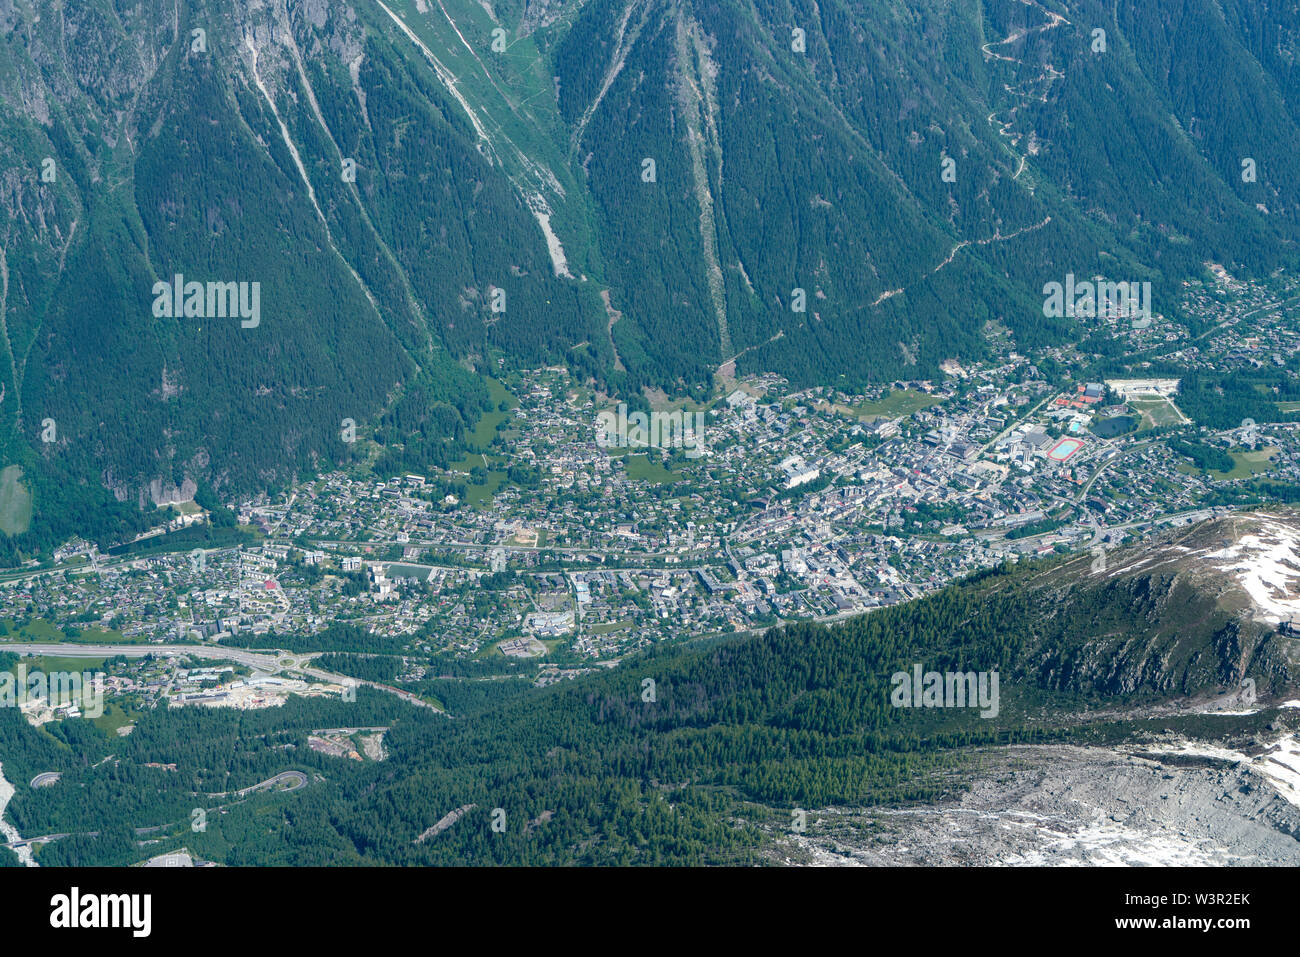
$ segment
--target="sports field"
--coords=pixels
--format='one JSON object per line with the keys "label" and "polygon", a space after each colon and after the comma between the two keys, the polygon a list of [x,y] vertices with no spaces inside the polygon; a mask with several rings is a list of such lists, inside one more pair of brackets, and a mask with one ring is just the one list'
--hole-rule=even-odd
{"label": "sports field", "polygon": [[1083,447],[1083,441],[1079,439],[1066,437],[1057,442],[1047,453],[1048,458],[1056,462],[1064,462]]}

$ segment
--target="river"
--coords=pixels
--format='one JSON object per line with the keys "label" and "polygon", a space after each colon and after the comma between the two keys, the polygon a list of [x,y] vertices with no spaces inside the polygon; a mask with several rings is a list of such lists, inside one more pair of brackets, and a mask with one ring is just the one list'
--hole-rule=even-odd
{"label": "river", "polygon": [[[4,813],[15,792],[15,787],[3,776],[3,764],[0,762],[0,835],[3,835],[6,842],[12,842],[21,840],[21,836],[15,827],[4,819]],[[14,850],[20,861],[24,866],[33,867],[38,866],[35,861],[30,846],[25,846]]]}

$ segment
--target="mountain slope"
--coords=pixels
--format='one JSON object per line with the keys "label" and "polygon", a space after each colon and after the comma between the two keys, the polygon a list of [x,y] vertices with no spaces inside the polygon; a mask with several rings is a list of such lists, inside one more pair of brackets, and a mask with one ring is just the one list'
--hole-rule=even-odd
{"label": "mountain slope", "polygon": [[[720,860],[749,855],[768,827],[786,830],[791,808],[931,802],[967,788],[986,748],[1018,742],[1122,743],[1163,727],[1216,736],[1232,726],[1200,723],[1191,706],[1224,695],[1236,698],[1248,676],[1262,699],[1295,691],[1300,647],[1279,633],[1225,557],[1224,549],[1256,549],[1261,532],[1298,539],[1300,518],[1291,514],[1234,516],[1117,552],[1104,571],[1093,571],[1091,557],[1032,564],[981,575],[931,596],[828,628],[801,625],[692,650],[660,650],[620,666],[613,674],[543,691],[492,712],[469,715],[452,730],[408,728],[391,739],[404,771],[359,800],[343,830],[369,857],[396,862],[471,860],[623,861]],[[1000,707],[992,718],[971,709],[894,707],[894,676],[919,664],[927,671],[1000,672]],[[407,843],[446,810],[472,802],[547,823],[493,835],[487,813],[465,819],[433,842]],[[1300,599],[1300,560],[1290,554],[1298,575],[1289,586],[1292,601]],[[747,825],[718,830],[734,814]],[[646,701],[646,677],[654,679],[653,701]]]}
{"label": "mountain slope", "polygon": [[[517,241],[538,223],[494,163],[476,150],[468,122],[415,53],[381,41],[348,8],[212,5],[184,9],[145,3],[120,12],[103,3],[45,16],[24,4],[10,10],[1,57],[11,187],[3,246],[6,447],[12,460],[39,455],[33,480],[91,476],[131,503],[186,493],[196,481],[242,490],[268,485],[354,454],[340,438],[345,419],[365,424],[402,402],[428,410],[415,419],[429,464],[447,464],[488,402],[486,390],[455,358],[482,353],[497,335],[529,362],[555,361],[554,343],[586,334],[574,284],[558,285],[543,245]],[[186,282],[255,284],[261,298],[258,317],[157,317],[155,283]],[[562,320],[544,330],[529,317],[549,296]],[[493,310],[492,288],[508,295],[504,311]]]}
{"label": "mountain slope", "polygon": [[[6,219],[0,237],[0,443],[38,486],[35,545],[55,538],[56,489],[106,487],[130,506],[187,494],[196,484],[247,491],[355,457],[341,424],[403,421],[412,447],[384,460],[432,466],[457,458],[488,399],[476,376],[493,356],[524,364],[566,362],[598,388],[631,395],[651,386],[703,396],[719,368],[779,372],[801,385],[933,376],[943,358],[983,356],[987,322],[1009,327],[1022,350],[1083,337],[1088,329],[1043,315],[1043,285],[1072,273],[1155,282],[1155,309],[1176,318],[1178,282],[1212,259],[1247,277],[1297,262],[1296,13],[1282,4],[1169,0],[1119,10],[1090,0],[889,3],[625,0],[497,4],[449,0],[208,0],[178,8],[154,0],[10,1],[0,7],[0,125]],[[155,285],[179,275],[192,282],[258,283],[261,310],[256,327],[221,319],[155,317]]]}
{"label": "mountain slope", "polygon": [[[340,830],[367,859],[395,862],[675,862],[748,858],[765,846],[765,831],[787,829],[792,808],[931,803],[961,792],[979,779],[988,749],[1019,742],[1066,742],[1113,747],[1171,729],[1212,738],[1262,731],[1266,715],[1209,719],[1197,713],[1218,697],[1237,698],[1247,677],[1262,699],[1294,692],[1300,646],[1278,632],[1223,560],[1223,549],[1252,548],[1262,527],[1300,536],[1300,518],[1294,514],[1233,516],[1115,553],[1107,571],[1093,571],[1091,557],[1031,564],[980,575],[929,597],[827,628],[800,625],[693,649],[658,649],[604,675],[537,692],[496,708],[460,716],[453,726],[403,725],[390,736],[397,767],[351,792]],[[999,672],[1000,702],[990,718],[974,708],[895,707],[896,676],[919,665],[926,671]],[[481,808],[435,840],[415,840],[448,810],[470,804]],[[503,835],[491,831],[490,808],[505,808],[512,824]],[[1291,583],[1291,600],[1300,600],[1300,577]]]}
{"label": "mountain slope", "polygon": [[[561,109],[574,126],[597,206],[616,306],[630,318],[619,353],[677,369],[695,351],[694,367],[744,351],[741,370],[775,369],[802,383],[932,373],[945,354],[980,354],[982,322],[998,318],[1029,346],[1080,334],[1043,319],[1040,287],[1071,272],[1155,280],[1159,310],[1175,314],[1173,279],[1212,257],[1258,272],[1295,254],[1296,198],[1290,169],[1298,134],[1287,107],[1297,93],[1293,71],[1249,53],[1252,27],[1210,5],[1155,4],[1127,10],[1119,22],[1101,4],[878,4],[622,3],[594,0],[557,46]],[[657,159],[657,184],[633,183],[643,157]],[[1209,90],[1239,91],[1251,104],[1239,128],[1230,93],[1209,95]],[[1254,18],[1284,29],[1294,13],[1271,8]],[[1187,24],[1208,24],[1224,46],[1212,50]],[[1241,158],[1256,160],[1257,182],[1240,182]],[[1096,29],[1107,31],[1106,52],[1091,51]],[[807,312],[793,312],[794,289],[807,294]],[[1197,77],[1219,70],[1223,81],[1205,85]]]}
{"label": "mountain slope", "polygon": [[[11,809],[21,833],[76,833],[41,852],[46,863],[129,863],[141,857],[133,827],[183,821],[177,839],[203,857],[233,863],[765,863],[829,852],[891,863],[938,821],[968,821],[975,841],[966,852],[927,836],[927,852],[946,862],[1063,855],[1072,845],[1063,832],[1004,834],[1037,814],[1091,848],[1121,839],[1130,855],[1212,854],[1225,838],[1249,860],[1295,860],[1287,835],[1300,832],[1300,766],[1293,760],[1300,710],[1280,702],[1295,691],[1300,649],[1253,597],[1256,575],[1273,582],[1271,600],[1300,601],[1300,562],[1290,550],[1285,585],[1278,576],[1279,541],[1300,542],[1300,517],[1293,513],[1233,515],[1111,553],[1103,570],[1090,557],[1027,563],[984,573],[924,598],[827,627],[805,624],[691,645],[659,646],[606,671],[539,689],[504,679],[444,683],[451,718],[363,688],[354,702],[300,698],[272,711],[154,709],[122,740],[83,722],[63,722],[56,738],[31,728],[13,708],[0,717],[7,773],[64,772],[59,787],[22,790]],[[291,766],[311,774],[311,787],[231,805],[200,834],[187,828],[195,793],[218,793],[271,777]],[[384,762],[353,763],[313,752],[306,740],[314,728],[387,726]],[[978,674],[980,701],[906,706],[898,688],[916,670]],[[791,829],[803,810],[810,830]]]}

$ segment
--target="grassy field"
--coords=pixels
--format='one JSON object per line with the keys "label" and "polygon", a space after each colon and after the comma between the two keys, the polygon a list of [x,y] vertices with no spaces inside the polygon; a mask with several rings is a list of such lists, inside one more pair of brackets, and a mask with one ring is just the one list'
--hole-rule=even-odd
{"label": "grassy field", "polygon": [[64,635],[55,625],[43,619],[37,618],[29,622],[20,629],[13,629],[14,621],[6,620],[5,624],[10,629],[5,636],[15,640],[38,641],[60,641],[64,639]]}
{"label": "grassy field", "polygon": [[909,415],[915,412],[933,405],[940,404],[941,400],[933,396],[914,390],[907,389],[892,392],[881,399],[861,403],[852,410],[862,419],[869,419],[882,417],[891,418]]}
{"label": "grassy field", "polygon": [[486,383],[493,406],[492,410],[485,413],[478,421],[468,440],[471,447],[486,450],[495,436],[498,429],[509,419],[509,411],[500,411],[498,407],[504,401],[510,410],[518,407],[518,401],[499,380],[488,377]]}
{"label": "grassy field", "polygon": [[675,482],[682,478],[682,474],[671,471],[658,462],[652,460],[646,455],[633,455],[624,457],[627,474],[630,479],[659,483]]}
{"label": "grassy field", "polygon": [[1248,478],[1254,475],[1269,471],[1273,468],[1272,458],[1279,451],[1276,446],[1256,451],[1234,451],[1229,453],[1237,465],[1229,472],[1210,471],[1208,474],[1219,480],[1231,480]]}
{"label": "grassy field", "polygon": [[[507,481],[506,465],[508,461],[504,456],[471,452],[459,461],[450,464],[450,470],[468,474],[477,466],[487,469],[487,478],[484,484],[467,484],[464,503],[473,507],[488,507],[499,488]],[[479,419],[468,441],[469,446],[474,449],[487,450],[498,432],[507,422],[510,415],[509,410],[518,407],[518,401],[500,381],[488,377],[486,382],[494,408]],[[507,403],[508,411],[499,411],[501,402]]]}
{"label": "grassy field", "polygon": [[[652,411],[667,412],[682,411],[686,413],[705,412],[718,405],[722,402],[724,397],[720,395],[709,401],[701,403],[686,397],[671,398],[661,389],[647,387],[643,391]],[[611,402],[609,408],[613,411],[617,411],[617,402]]]}
{"label": "grassy field", "polygon": [[94,672],[103,670],[104,657],[69,657],[47,656],[31,656],[22,658],[9,670],[12,674],[19,663],[25,665],[29,674],[38,670],[47,674],[54,672]]}
{"label": "grassy field", "polygon": [[120,632],[114,629],[105,630],[98,627],[90,627],[83,629],[80,637],[63,636],[64,641],[98,644],[117,644],[122,643],[131,644],[144,643],[144,638],[127,638]]}
{"label": "grassy field", "polygon": [[450,465],[450,470],[469,475],[474,467],[484,467],[487,471],[486,481],[482,484],[467,483],[465,495],[465,504],[475,507],[484,507],[490,505],[494,496],[503,483],[507,481],[506,470],[496,467],[503,465],[506,460],[503,456],[471,454],[463,459]]}
{"label": "grassy field", "polygon": [[[97,627],[85,627],[79,637],[71,637],[65,634],[63,630],[47,620],[37,618],[18,629],[12,619],[5,619],[4,623],[7,629],[0,637],[6,640],[22,642],[61,642],[95,644],[129,644],[144,643],[142,638],[127,638],[118,631],[101,629]],[[0,651],[5,646],[0,641]]]}
{"label": "grassy field", "polygon": [[1131,399],[1128,403],[1130,407],[1141,415],[1140,431],[1161,427],[1185,424],[1187,420],[1178,411],[1167,399],[1158,397],[1153,398]]}
{"label": "grassy field", "polygon": [[92,720],[93,724],[110,735],[115,735],[118,729],[134,722],[141,716],[137,713],[125,709],[113,701],[106,701],[103,715]]}
{"label": "grassy field", "polygon": [[0,530],[8,535],[22,534],[29,528],[32,515],[32,497],[21,481],[23,474],[22,468],[17,465],[11,465],[0,471]]}

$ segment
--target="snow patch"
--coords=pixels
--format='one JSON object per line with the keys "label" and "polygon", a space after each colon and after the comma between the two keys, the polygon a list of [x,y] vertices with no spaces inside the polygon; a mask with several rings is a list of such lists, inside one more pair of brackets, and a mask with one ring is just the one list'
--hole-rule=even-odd
{"label": "snow patch", "polygon": [[[1261,754],[1252,759],[1239,751],[1198,742],[1182,742],[1178,748],[1162,749],[1163,753],[1206,757],[1229,761],[1245,766],[1263,777],[1281,797],[1294,806],[1300,807],[1300,744],[1294,734],[1288,734],[1272,744]],[[1299,702],[1288,702],[1285,706],[1296,706]]]}
{"label": "snow patch", "polygon": [[1252,762],[1252,766],[1268,779],[1281,796],[1293,805],[1300,806],[1300,745],[1293,736],[1287,736],[1277,742],[1267,751]]}
{"label": "snow patch", "polygon": [[1206,866],[1222,863],[1222,854],[1208,850],[1198,840],[1178,834],[1152,834],[1109,820],[1099,812],[1097,818],[1085,827],[1071,834],[1054,832],[1043,848],[1000,860],[997,864],[1012,866]]}
{"label": "snow patch", "polygon": [[1300,543],[1300,536],[1294,528],[1273,520],[1260,518],[1256,533],[1243,535],[1235,544],[1206,556],[1207,560],[1217,561],[1219,570],[1233,573],[1238,583],[1252,599],[1264,619],[1275,623],[1300,617],[1300,557],[1296,556]]}

